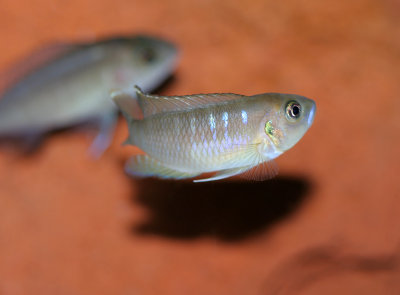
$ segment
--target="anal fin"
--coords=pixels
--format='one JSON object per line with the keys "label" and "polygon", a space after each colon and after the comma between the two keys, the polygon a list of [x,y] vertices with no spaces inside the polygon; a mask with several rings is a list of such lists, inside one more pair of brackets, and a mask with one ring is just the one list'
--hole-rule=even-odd
{"label": "anal fin", "polygon": [[271,160],[260,163],[256,165],[252,165],[241,167],[226,169],[219,171],[216,174],[209,178],[201,179],[194,180],[194,182],[202,182],[213,181],[223,179],[234,176],[240,174],[240,177],[248,180],[257,181],[261,181],[270,179],[274,177],[278,174],[278,167],[274,161]]}
{"label": "anal fin", "polygon": [[194,182],[205,182],[218,180],[223,179],[236,175],[240,174],[246,171],[252,167],[250,166],[246,166],[244,167],[240,167],[228,169],[225,169],[218,172],[216,174],[209,178],[201,179],[194,180]]}
{"label": "anal fin", "polygon": [[137,155],[130,158],[125,167],[125,171],[129,174],[134,176],[143,177],[156,177],[168,179],[177,179],[192,178],[198,175],[200,173],[191,173],[175,170],[165,166],[160,162],[146,155]]}

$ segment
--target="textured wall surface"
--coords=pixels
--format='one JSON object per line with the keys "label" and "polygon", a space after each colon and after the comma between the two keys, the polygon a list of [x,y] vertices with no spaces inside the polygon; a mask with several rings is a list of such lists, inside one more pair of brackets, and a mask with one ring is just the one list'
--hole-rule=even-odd
{"label": "textured wall surface", "polygon": [[54,0],[22,1],[2,0],[0,6],[1,70],[44,44],[55,41],[95,40],[102,37],[140,32],[155,34],[173,40],[181,48],[181,60],[174,78],[160,92],[167,95],[203,92],[234,92],[245,94],[268,92],[287,92],[301,94],[316,99],[318,109],[314,125],[296,147],[279,158],[280,176],[266,183],[247,184],[231,181],[203,184],[130,179],[123,173],[123,163],[136,148],[119,146],[127,134],[126,124],[121,119],[112,146],[101,159],[95,161],[86,156],[92,135],[82,130],[71,130],[48,136],[37,152],[26,158],[0,149],[0,294],[145,294],[250,294],[400,294],[400,181],[399,177],[400,119],[400,5],[396,0],[304,1],[218,1],[204,0],[136,1]]}

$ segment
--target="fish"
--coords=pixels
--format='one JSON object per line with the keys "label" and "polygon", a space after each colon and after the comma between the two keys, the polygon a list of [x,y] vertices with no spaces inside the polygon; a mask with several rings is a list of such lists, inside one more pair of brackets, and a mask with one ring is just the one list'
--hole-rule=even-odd
{"label": "fish", "polygon": [[0,138],[21,138],[29,142],[37,142],[43,135],[50,131],[77,125],[89,121],[96,122],[99,127],[99,132],[92,144],[90,150],[93,155],[99,156],[106,150],[111,141],[118,114],[118,110],[109,98],[110,91],[117,89],[126,89],[134,83],[138,83],[147,91],[151,91],[158,87],[169,77],[176,67],[178,56],[178,51],[176,46],[170,42],[159,38],[142,35],[107,39],[92,43],[56,44],[46,47],[25,60],[12,71],[6,72],[1,80],[5,86],[0,101]]}
{"label": "fish", "polygon": [[128,160],[125,169],[130,175],[142,177],[155,177],[167,179],[176,179],[195,178],[204,173],[215,173],[211,176],[194,180],[194,182],[201,182],[218,180],[241,174],[244,178],[259,181],[268,179],[277,175],[277,167],[273,160],[294,146],[303,136],[313,123],[317,104],[311,99],[296,94],[267,93],[248,96],[229,93],[200,94],[180,96],[161,96],[146,94],[139,86],[135,86],[136,95],[131,91],[114,91],[110,96],[125,116],[129,129],[129,137],[125,143],[139,147],[145,153],[135,155]]}

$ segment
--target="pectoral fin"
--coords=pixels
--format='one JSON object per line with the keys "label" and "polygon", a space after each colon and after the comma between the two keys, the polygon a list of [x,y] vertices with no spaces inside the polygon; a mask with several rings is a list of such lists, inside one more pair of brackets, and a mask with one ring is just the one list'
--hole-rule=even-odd
{"label": "pectoral fin", "polygon": [[[218,180],[230,177],[236,175],[242,174],[244,178],[251,180],[263,180],[271,178],[276,175],[277,171],[277,166],[270,161],[268,162],[262,157],[258,151],[258,144],[250,144],[237,147],[239,151],[235,152],[240,154],[240,160],[237,155],[233,155],[230,163],[233,167],[238,166],[240,167],[221,170],[219,171],[213,176],[209,178],[201,179],[194,180],[194,182],[202,182]],[[244,166],[240,166],[239,159],[242,163],[244,162],[248,164]]]}
{"label": "pectoral fin", "polygon": [[125,167],[125,171],[129,174],[134,176],[145,177],[156,177],[168,179],[168,178],[173,179],[177,179],[192,178],[198,175],[198,173],[190,173],[178,171],[165,166],[160,162],[146,155],[136,155],[131,158],[127,163]]}
{"label": "pectoral fin", "polygon": [[262,181],[270,179],[274,177],[278,174],[278,165],[272,160],[264,162],[263,162],[249,169],[239,176],[241,177],[248,180],[258,181]]}
{"label": "pectoral fin", "polygon": [[89,149],[90,155],[97,159],[102,155],[109,146],[112,140],[118,114],[115,110],[105,114],[99,118],[99,130],[98,134],[95,138]]}

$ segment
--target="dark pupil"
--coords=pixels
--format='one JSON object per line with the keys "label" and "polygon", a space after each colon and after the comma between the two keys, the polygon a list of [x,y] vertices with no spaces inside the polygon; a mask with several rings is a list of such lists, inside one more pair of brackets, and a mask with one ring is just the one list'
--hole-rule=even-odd
{"label": "dark pupil", "polygon": [[143,56],[142,54],[143,59],[147,62],[151,62],[155,60],[156,56],[156,55],[153,49],[149,48],[145,48],[143,52]]}
{"label": "dark pupil", "polygon": [[299,106],[295,105],[294,105],[292,109],[292,113],[294,117],[297,117],[299,115],[300,111]]}

